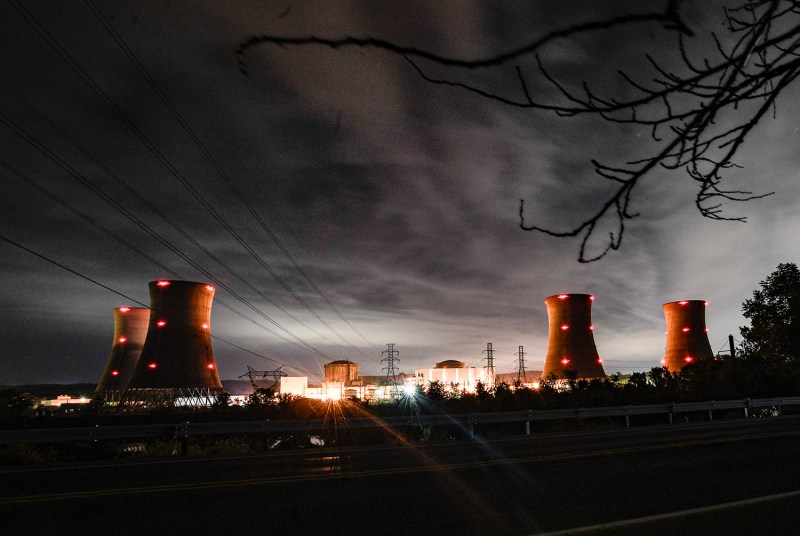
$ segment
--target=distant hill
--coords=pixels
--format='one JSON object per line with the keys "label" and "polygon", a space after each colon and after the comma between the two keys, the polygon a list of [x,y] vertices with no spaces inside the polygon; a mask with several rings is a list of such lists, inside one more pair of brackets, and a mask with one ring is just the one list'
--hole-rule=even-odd
{"label": "distant hill", "polygon": [[12,389],[21,392],[29,393],[32,396],[38,398],[46,398],[51,399],[61,395],[68,395],[74,398],[78,398],[82,396],[90,398],[93,396],[97,383],[77,383],[75,384],[39,384],[17,385],[0,385],[0,390]]}
{"label": "distant hill", "polygon": [[[16,385],[0,385],[0,391],[10,389],[27,393],[34,397],[39,398],[53,399],[58,396],[63,395],[68,395],[74,398],[83,396],[89,398],[93,397],[97,383],[77,383],[75,384],[38,384]],[[233,395],[247,395],[253,393],[253,387],[249,380],[237,380],[222,380],[223,390]],[[272,380],[257,380],[256,383],[259,387],[266,388],[272,387],[274,383]]]}

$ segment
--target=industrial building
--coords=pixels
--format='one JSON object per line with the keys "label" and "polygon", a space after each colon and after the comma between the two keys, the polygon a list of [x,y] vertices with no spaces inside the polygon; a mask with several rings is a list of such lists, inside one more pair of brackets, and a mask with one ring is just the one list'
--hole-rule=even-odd
{"label": "industrial building", "polygon": [[549,320],[549,334],[547,351],[542,376],[548,378],[551,374],[558,378],[565,378],[567,371],[575,371],[578,378],[605,377],[602,361],[598,354],[593,335],[594,328],[591,317],[591,307],[595,297],[587,294],[557,294],[545,299]]}
{"label": "industrial building", "polygon": [[713,352],[708,339],[705,318],[705,312],[708,302],[703,300],[682,300],[663,304],[663,308],[666,324],[666,344],[664,358],[661,364],[673,372],[679,371],[685,366],[702,359],[713,358]]}
{"label": "industrial building", "polygon": [[149,283],[151,313],[145,342],[139,359],[127,388],[122,397],[122,403],[126,405],[210,405],[222,389],[211,345],[210,324],[211,308],[215,290],[213,286],[195,282],[168,280],[160,280]]}
{"label": "industrial building", "polygon": [[432,382],[440,382],[446,390],[471,392],[475,392],[478,381],[485,385],[494,384],[494,378],[490,376],[486,368],[469,367],[466,363],[455,360],[446,360],[435,364],[433,368],[418,369],[414,370],[414,384],[426,387]]}

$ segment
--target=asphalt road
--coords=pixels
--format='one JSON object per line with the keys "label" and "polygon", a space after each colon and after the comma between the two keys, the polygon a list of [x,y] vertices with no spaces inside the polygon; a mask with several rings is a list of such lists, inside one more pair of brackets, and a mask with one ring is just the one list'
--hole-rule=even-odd
{"label": "asphalt road", "polygon": [[535,436],[498,441],[472,441],[423,446],[403,444],[379,447],[312,449],[234,458],[186,458],[0,470],[0,534],[240,534],[480,534],[500,535],[583,530],[593,534],[798,534],[800,526],[800,418],[786,417],[681,425],[602,432]]}

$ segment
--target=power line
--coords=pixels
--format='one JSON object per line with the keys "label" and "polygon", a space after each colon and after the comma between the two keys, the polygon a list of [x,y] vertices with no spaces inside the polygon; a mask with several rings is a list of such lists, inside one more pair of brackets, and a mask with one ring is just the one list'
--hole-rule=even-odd
{"label": "power line", "polygon": [[235,183],[200,139],[156,81],[147,70],[107,18],[97,7],[92,0],[85,0],[85,4],[105,29],[167,107],[175,119],[200,150],[212,166],[231,189],[237,198],[281,251],[310,286],[337,315],[345,323],[368,344],[373,344],[351,324],[311,278],[308,274],[296,261],[289,251],[269,227],[247,199]]}
{"label": "power line", "polygon": [[[0,111],[0,121],[31,145],[98,196],[120,212],[127,218],[181,258],[251,309],[311,351],[321,353],[318,349],[306,342],[256,307],[246,299],[186,255],[170,242],[155,231],[143,221],[107,194],[100,188],[43,145],[33,138],[23,129]],[[20,173],[6,164],[5,168],[22,177]],[[276,335],[285,340],[283,336],[267,328],[269,332]],[[229,269],[234,276],[244,281],[238,274]],[[219,261],[223,266],[227,266],[223,261]],[[168,273],[176,273],[167,268]],[[256,321],[256,325],[263,326]],[[74,212],[80,212],[73,208]],[[274,303],[265,296],[268,301]],[[214,255],[209,252],[215,260]]]}
{"label": "power line", "polygon": [[[147,305],[113,288],[108,286],[61,263],[29,248],[5,236],[0,235],[0,239],[39,258],[79,277],[89,282],[124,298],[136,304],[149,309],[154,310]],[[313,375],[320,374],[298,367],[292,366],[254,351],[248,349],[215,335],[211,335],[212,338],[255,356],[292,369]]]}
{"label": "power line", "polygon": [[184,187],[211,215],[265,270],[311,314],[330,330],[346,344],[363,355],[367,355],[351,343],[325,320],[282,279],[218,212],[186,179],[175,166],[137,126],[78,63],[57,41],[25,7],[15,0],[8,1],[25,20],[47,43],[56,53],[104,103],[135,136]]}

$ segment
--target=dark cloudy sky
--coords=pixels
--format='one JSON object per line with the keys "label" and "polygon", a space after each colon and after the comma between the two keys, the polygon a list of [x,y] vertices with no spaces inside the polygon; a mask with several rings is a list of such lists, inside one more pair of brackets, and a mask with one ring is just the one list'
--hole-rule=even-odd
{"label": "dark cloudy sky", "polygon": [[[327,359],[353,358],[365,373],[380,373],[380,354],[387,342],[397,344],[403,372],[454,357],[478,366],[487,342],[493,342],[500,371],[514,371],[517,346],[525,346],[529,368],[542,369],[547,335],[546,296],[564,292],[594,293],[595,338],[607,372],[645,370],[659,363],[665,342],[662,303],[685,298],[709,300],[707,319],[714,351],[744,324],[740,304],[780,262],[795,262],[798,249],[798,115],[791,92],[778,101],[778,116],[761,124],[736,159],[744,168],[730,172],[731,184],[779,194],[730,209],[732,215],[747,215],[749,224],[706,221],[694,208],[694,185],[683,172],[658,171],[636,190],[633,209],[643,215],[629,224],[621,250],[594,264],[577,264],[578,243],[519,230],[518,200],[525,197],[529,222],[565,229],[584,219],[609,190],[592,172],[592,157],[615,165],[653,151],[648,132],[589,119],[565,119],[550,114],[505,108],[464,92],[426,84],[403,59],[378,50],[258,47],[247,52],[248,77],[240,74],[234,49],[251,34],[379,37],[453,56],[478,57],[509,50],[551,29],[641,8],[641,2],[571,3],[566,11],[556,2],[280,2],[96,2],[96,6],[157,84],[154,90],[84,2],[26,3],[23,13],[7,2],[0,6],[1,71],[0,126],[0,234],[140,301],[148,302],[147,283],[170,273],[97,229],[13,173],[11,167],[188,280],[208,279],[79,182],[67,166],[307,344],[294,346],[216,304],[212,317],[214,335],[298,369],[318,371]],[[107,359],[113,332],[112,308],[131,302],[5,243],[0,243],[0,384],[97,381]],[[566,80],[589,78],[611,93],[630,90],[612,76],[620,65],[646,77],[642,53],[648,50],[668,63],[675,51],[673,37],[656,24],[551,44],[543,53],[543,61]],[[163,93],[301,267],[352,325],[348,327],[308,284],[239,201],[157,95]],[[336,333],[314,317],[233,239],[167,168],[171,166]],[[268,369],[277,365],[218,341],[214,348],[222,378],[235,378],[251,366]],[[123,188],[50,125],[57,127],[236,273],[225,270]],[[699,34],[720,28],[719,8],[704,2],[686,6],[687,19]],[[466,80],[518,96],[511,68],[468,74]],[[527,59],[522,65],[537,98],[556,98]],[[222,289],[217,297],[258,322],[266,322]],[[128,120],[152,147],[145,146],[123,122]],[[35,148],[38,144],[62,163],[63,168]]]}

